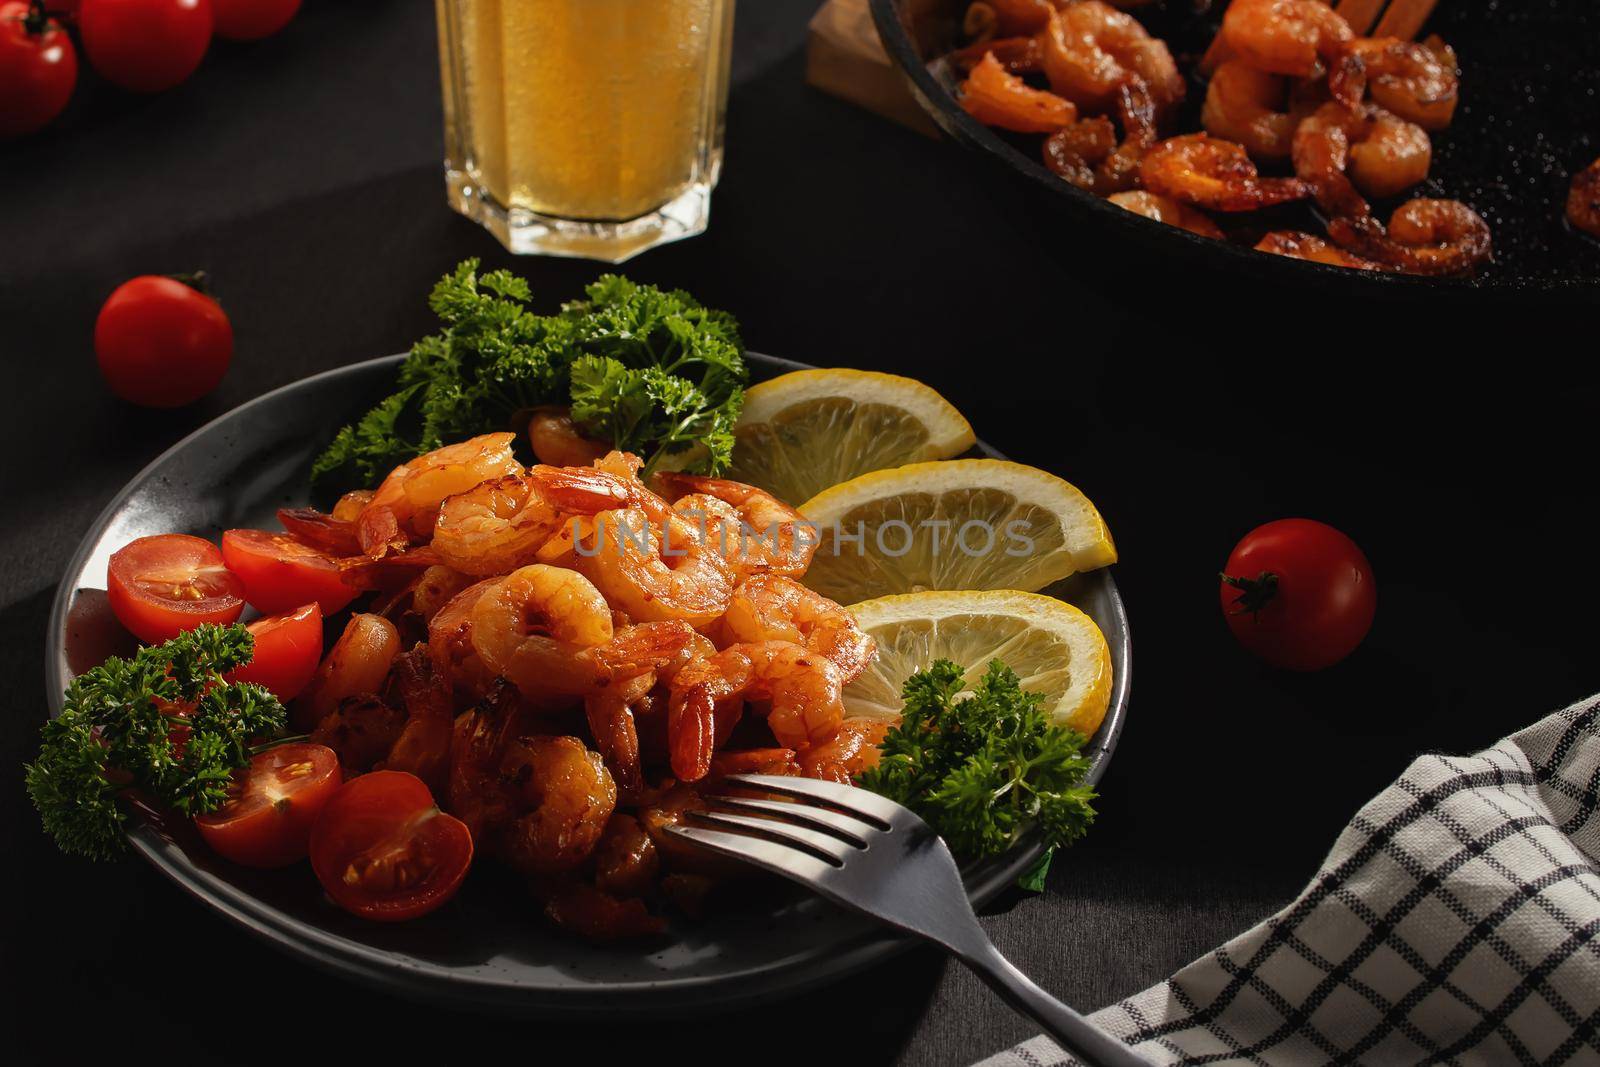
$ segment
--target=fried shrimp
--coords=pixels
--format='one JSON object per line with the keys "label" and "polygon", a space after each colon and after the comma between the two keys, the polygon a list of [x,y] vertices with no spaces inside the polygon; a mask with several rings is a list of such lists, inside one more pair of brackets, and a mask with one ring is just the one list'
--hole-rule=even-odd
{"label": "fried shrimp", "polygon": [[1329,234],[1339,245],[1377,263],[1406,272],[1429,275],[1459,274],[1469,272],[1492,257],[1491,235],[1486,221],[1468,206],[1456,200],[1416,198],[1396,208],[1387,229],[1372,216],[1334,218],[1329,225]]}
{"label": "fried shrimp", "polygon": [[633,618],[646,621],[682,620],[696,626],[706,626],[722,615],[732,594],[733,573],[715,546],[702,542],[693,523],[668,509],[657,517],[637,507],[596,514],[594,534],[577,543],[576,565],[605,593],[605,597]]}
{"label": "fried shrimp", "polygon": [[485,589],[471,607],[469,638],[473,649],[491,671],[511,681],[527,698],[583,696],[623,679],[650,672],[670,661],[693,637],[688,625],[668,623],[629,626],[614,631],[612,611],[604,596],[586,577],[574,571],[538,564],[523,567]]}
{"label": "fried shrimp", "polygon": [[315,675],[295,703],[293,721],[302,730],[313,728],[338,708],[342,701],[359,694],[374,694],[381,691],[393,662],[400,651],[400,636],[394,624],[380,615],[357,613],[350,618],[343,633],[320,665]]}
{"label": "fried shrimp", "polygon": [[388,475],[362,510],[362,517],[379,514],[375,509],[388,509],[399,525],[420,536],[430,535],[439,505],[448,497],[471,489],[483,481],[508,475],[522,475],[523,469],[511,453],[512,433],[493,433],[483,435],[424,454],[395,469]]}
{"label": "fried shrimp", "polygon": [[1600,237],[1600,158],[1576,175],[1572,181],[1566,204],[1566,217],[1573,226],[1593,236]]}
{"label": "fried shrimp", "polygon": [[678,513],[700,520],[705,538],[715,537],[718,549],[740,578],[755,573],[774,573],[796,578],[806,573],[821,538],[813,525],[797,510],[762,489],[741,482],[677,473],[660,473],[655,478]]}
{"label": "fried shrimp", "polygon": [[567,407],[539,407],[531,412],[527,431],[531,448],[539,462],[559,466],[588,466],[608,453],[611,447],[605,442],[586,437],[579,431]]}
{"label": "fried shrimp", "polygon": [[1223,18],[1221,33],[1226,46],[1239,61],[1266,73],[1305,78],[1315,77],[1327,70],[1332,96],[1353,105],[1360,100],[1360,58],[1344,47],[1355,37],[1346,20],[1321,0],[1232,0]]}
{"label": "fried shrimp", "polygon": [[845,683],[852,681],[868,666],[876,651],[875,641],[858,627],[854,616],[839,604],[791,579],[778,576],[754,576],[737,586],[723,620],[724,631],[737,642],[785,641],[797,644],[832,661],[839,669]]}
{"label": "fried shrimp", "polygon": [[509,475],[478,484],[465,492],[444,499],[433,528],[431,546],[445,564],[461,572],[479,576],[503,574],[533,561],[539,548],[561,528],[562,515],[534,491],[533,483],[524,476]]}
{"label": "fried shrimp", "polygon": [[1154,105],[1144,81],[1129,77],[1115,91],[1116,109],[1123,128],[1123,140],[1118,144],[1115,130],[1105,117],[1099,116],[1082,120],[1048,137],[1043,146],[1043,157],[1048,168],[1071,184],[1103,196],[1132,189],[1137,182],[1141,159],[1157,139]]}
{"label": "fried shrimp", "polygon": [[1184,97],[1187,85],[1164,41],[1152,37],[1136,19],[1098,0],[1081,0],[1052,13],[1042,35],[1043,46],[1042,65],[1053,92],[1092,114],[1114,110],[1118,89],[1134,77],[1142,82],[1148,91],[1158,120],[1166,118]]}
{"label": "fried shrimp", "polygon": [[545,873],[569,870],[586,861],[597,845],[616,806],[617,788],[599,755],[589,750],[579,738],[567,736],[533,736],[511,740],[500,766],[501,776],[517,784],[525,812],[515,817],[499,836],[496,849],[515,868],[526,873]]}
{"label": "fried shrimp", "polygon": [[767,722],[779,745],[801,752],[833,737],[844,717],[841,695],[843,675],[830,659],[785,640],[734,644],[715,655],[691,662],[672,679],[668,723],[671,763],[674,774],[682,781],[695,781],[705,776],[710,767],[716,726],[716,703],[736,698],[771,702]]}
{"label": "fried shrimp", "polygon": [[1310,234],[1288,231],[1275,231],[1267,234],[1254,246],[1255,250],[1287,257],[1361,270],[1384,270],[1381,265],[1361,258],[1323,239]]}
{"label": "fried shrimp", "polygon": [[981,41],[967,46],[951,54],[951,60],[962,72],[969,72],[988,55],[992,54],[1006,72],[1018,75],[1042,71],[1042,46],[1037,36],[1020,36]]}
{"label": "fried shrimp", "polygon": [[1435,35],[1420,43],[1394,38],[1356,38],[1345,45],[1346,52],[1360,60],[1359,66],[1353,68],[1357,88],[1352,91],[1358,96],[1362,82],[1374,102],[1394,114],[1427,130],[1440,130],[1450,126],[1459,98],[1459,75],[1455,52]]}
{"label": "fried shrimp", "polygon": [[1126,210],[1150,219],[1178,227],[1208,238],[1221,239],[1225,234],[1210,218],[1199,211],[1186,205],[1144,190],[1133,190],[1113,194],[1108,197],[1109,201]]}
{"label": "fried shrimp", "polygon": [[1309,184],[1320,207],[1333,216],[1356,216],[1369,214],[1371,208],[1355,187],[1377,197],[1392,196],[1425,180],[1431,161],[1431,143],[1425,130],[1368,104],[1352,109],[1338,102],[1328,102],[1305,119],[1294,134],[1293,159],[1297,175]]}
{"label": "fried shrimp", "polygon": [[405,724],[378,769],[401,770],[417,775],[437,795],[441,795],[447,784],[454,718],[450,688],[444,677],[436,671],[424,645],[396,658],[390,682],[395,702],[406,713]]}
{"label": "fried shrimp", "polygon": [[986,52],[958,88],[959,102],[966,112],[983,124],[1022,133],[1048,133],[1070,124],[1077,119],[1077,110],[1073,103],[1052,93],[1030,87],[1021,78],[1006,71],[991,52]]}
{"label": "fried shrimp", "polygon": [[1161,141],[1147,153],[1141,167],[1143,185],[1151,192],[1202,208],[1228,212],[1248,211],[1304,198],[1310,191],[1306,183],[1294,178],[1261,178],[1243,147],[1232,142],[1211,138],[1204,134],[1189,134]]}
{"label": "fried shrimp", "polygon": [[1289,158],[1293,135],[1301,116],[1286,110],[1289,91],[1286,79],[1231,59],[1217,66],[1208,85],[1201,116],[1204,131],[1214,136],[1239,143],[1257,160],[1273,161]]}
{"label": "fried shrimp", "polygon": [[804,776],[848,784],[861,772],[877,764],[880,756],[879,746],[890,728],[896,724],[897,720],[856,717],[844,719],[833,739],[805,751],[799,758],[800,770]]}

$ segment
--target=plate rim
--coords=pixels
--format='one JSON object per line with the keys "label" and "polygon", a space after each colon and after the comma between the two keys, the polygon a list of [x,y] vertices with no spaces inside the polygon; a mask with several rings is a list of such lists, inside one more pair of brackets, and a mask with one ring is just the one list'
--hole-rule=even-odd
{"label": "plate rim", "polygon": [[[397,965],[400,954],[336,934],[289,914],[189,861],[181,846],[143,822],[127,832],[130,848],[180,889],[252,935],[285,954],[364,985],[422,1001],[525,1017],[572,1016],[645,1018],[720,1011],[791,997],[894,957],[917,944],[917,939],[875,927],[835,945],[835,950],[799,963],[776,960],[727,974],[632,980],[598,985],[513,983],[436,968]],[[81,536],[59,579],[46,625],[45,676],[48,718],[59,716],[70,671],[65,658],[67,618],[77,587],[75,582],[114,517],[160,468],[204,435],[246,411],[322,381],[371,372],[404,361],[405,352],[342,365],[280,385],[215,416],[161,452],[127,481],[98,513]],[[1119,632],[1116,650],[1122,665],[1114,679],[1107,717],[1089,744],[1095,761],[1085,781],[1094,785],[1102,777],[1122,733],[1131,689],[1132,653],[1126,607],[1108,570],[1091,571],[1092,579],[1103,583]],[[968,872],[968,893],[977,908],[1014,882],[1044,851],[1035,837],[1006,855]],[[810,364],[747,350],[747,361],[779,373],[814,368]],[[980,438],[974,446],[993,458],[1005,458]]]}

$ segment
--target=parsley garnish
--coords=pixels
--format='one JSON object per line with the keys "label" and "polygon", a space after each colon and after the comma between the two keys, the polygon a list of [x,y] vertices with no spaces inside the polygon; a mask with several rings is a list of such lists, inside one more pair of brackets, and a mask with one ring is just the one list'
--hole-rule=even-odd
{"label": "parsley garnish", "polygon": [[416,343],[400,371],[397,391],[339,434],[313,465],[313,480],[331,486],[371,484],[416,455],[466,437],[499,429],[519,429],[530,409],[545,404],[568,404],[584,432],[647,458],[647,474],[667,455],[703,445],[693,467],[712,474],[725,469],[732,455],[732,428],[741,410],[747,373],[736,322],[729,314],[704,307],[685,292],[662,290],[608,274],[586,288],[586,300],[567,304],[554,316],[536,316],[525,307],[532,296],[526,281],[502,269],[478,275],[478,260],[465,261],[436,285],[429,300],[445,329]]}
{"label": "parsley garnish", "polygon": [[[113,657],[69,683],[63,713],[43,726],[39,758],[25,766],[26,786],[45,827],[63,851],[96,859],[107,858],[126,848],[122,830],[128,815],[119,797],[134,789],[156,803],[193,817],[218,809],[226,800],[231,773],[248,762],[256,740],[281,734],[287,715],[276,697],[260,685],[225,682],[221,675],[251,661],[254,638],[245,627],[202,625],[161,645],[143,648],[129,659]],[[173,730],[187,728],[181,744],[173,742]]]}
{"label": "parsley garnish", "polygon": [[948,660],[940,660],[904,682],[902,721],[882,741],[880,763],[858,776],[857,784],[904,804],[921,816],[963,860],[999,854],[1016,843],[1027,829],[1037,825],[1049,849],[1067,845],[1083,835],[1094,818],[1094,789],[1082,782],[1091,762],[1080,752],[1086,738],[1073,730],[1052,724],[1042,708],[1042,696],[1022,690],[1016,673],[997,659],[970,695],[957,699],[965,687],[963,669]]}

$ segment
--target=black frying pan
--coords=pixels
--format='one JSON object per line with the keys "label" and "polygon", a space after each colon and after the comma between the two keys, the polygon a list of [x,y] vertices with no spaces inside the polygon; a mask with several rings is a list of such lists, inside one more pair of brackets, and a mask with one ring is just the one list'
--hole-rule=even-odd
{"label": "black frying pan", "polygon": [[[1600,3],[1585,0],[1443,0],[1426,28],[1456,47],[1463,71],[1461,103],[1451,128],[1434,134],[1434,161],[1429,180],[1412,194],[1463,199],[1483,215],[1493,230],[1495,261],[1470,279],[1439,279],[1349,270],[1253,252],[1249,245],[1265,229],[1299,229],[1321,234],[1324,228],[1306,204],[1222,220],[1239,243],[1224,244],[1136,216],[1061,180],[1045,168],[1038,156],[1040,137],[1015,136],[985,127],[964,112],[954,98],[955,75],[941,58],[961,43],[960,20],[969,0],[870,0],[874,19],[890,57],[907,76],[920,103],[948,134],[1026,180],[1038,193],[1040,222],[1070,225],[1073,240],[1065,255],[1084,254],[1086,230],[1096,231],[1091,239],[1137,250],[1137,254],[1213,272],[1285,284],[1331,285],[1407,297],[1444,290],[1465,297],[1507,294],[1600,298],[1600,242],[1568,226],[1563,215],[1570,175],[1600,155]],[[1192,72],[1220,22],[1220,11],[1195,12],[1191,0],[1168,0],[1133,13],[1166,42],[1190,77],[1190,95],[1176,131],[1196,130],[1205,84]],[[1378,202],[1374,210],[1385,219],[1391,203]]]}

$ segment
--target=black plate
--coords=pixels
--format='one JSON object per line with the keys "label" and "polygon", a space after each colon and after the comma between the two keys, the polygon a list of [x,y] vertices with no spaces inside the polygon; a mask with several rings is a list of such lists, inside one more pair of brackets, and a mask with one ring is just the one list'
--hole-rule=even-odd
{"label": "black plate", "polygon": [[[596,947],[549,928],[515,879],[485,864],[450,905],[422,921],[397,925],[370,924],[340,911],[325,899],[308,867],[262,873],[217,861],[187,825],[166,833],[142,825],[131,834],[134,848],[182,888],[265,941],[329,970],[415,998],[526,1015],[674,1015],[729,1007],[794,993],[885,959],[910,943],[813,897],[766,890],[745,910],[675,927],[657,943]],[[398,355],[334,370],[273,391],[226,414],[181,441],[134,478],[103,512],[85,536],[57,593],[49,626],[46,678],[53,716],[68,678],[133,645],[106,607],[104,581],[109,554],[135,536],[183,530],[215,540],[226,527],[273,526],[275,509],[306,502],[309,462],[335,428],[359,414],[392,388]],[[1109,640],[1115,674],[1110,710],[1092,745],[1091,782],[1101,777],[1125,720],[1129,689],[1130,645],[1123,607],[1110,574],[1100,571],[1070,579],[1059,591],[1093,616]],[[1019,877],[1040,854],[1036,843],[969,871],[968,886],[974,901],[986,901]],[[759,379],[802,368],[801,364],[750,354],[753,375]]]}
{"label": "black plate", "polygon": [[[1444,2],[1423,31],[1436,32],[1456,48],[1463,71],[1461,103],[1450,129],[1433,134],[1434,161],[1429,180],[1412,194],[1462,199],[1484,216],[1493,231],[1496,261],[1471,279],[1437,279],[1346,269],[1253,252],[1253,228],[1297,228],[1320,234],[1324,229],[1307,206],[1282,209],[1267,220],[1225,219],[1246,243],[1224,244],[1137,216],[1061,180],[1041,164],[1038,139],[991,130],[969,116],[954,99],[952,74],[941,58],[960,43],[960,19],[970,0],[870,0],[874,19],[889,55],[908,78],[915,96],[943,130],[1043,191],[1040,210],[1073,225],[1074,237],[1091,228],[1102,248],[1129,244],[1145,256],[1269,282],[1331,284],[1407,294],[1433,290],[1557,293],[1588,300],[1600,295],[1600,242],[1567,225],[1563,212],[1571,175],[1600,156],[1600,8],[1590,0],[1540,0],[1536,3]],[[1214,34],[1224,3],[1198,14],[1190,0],[1167,0],[1133,13],[1168,44],[1190,78],[1190,94],[1175,130],[1198,130],[1205,85],[1192,72]],[[1066,256],[1094,256],[1079,239],[1063,249]],[[1387,202],[1374,207],[1385,218]]]}

